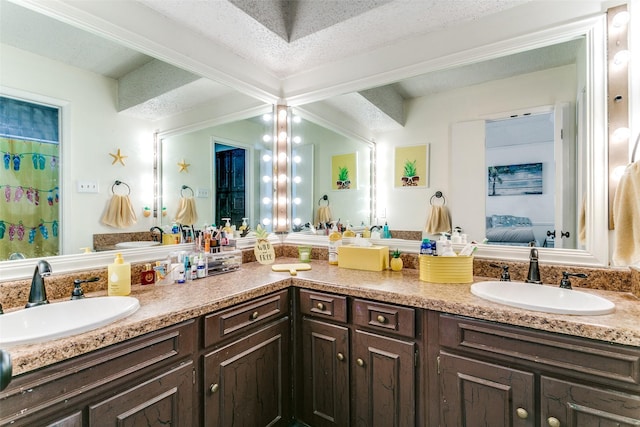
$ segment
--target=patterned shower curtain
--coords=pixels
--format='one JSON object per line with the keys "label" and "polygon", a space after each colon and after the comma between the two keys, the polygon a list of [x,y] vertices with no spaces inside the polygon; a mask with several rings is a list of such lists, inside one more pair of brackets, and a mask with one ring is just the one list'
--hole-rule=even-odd
{"label": "patterned shower curtain", "polygon": [[[8,104],[4,98],[0,111],[0,157],[2,162],[0,166],[0,260],[7,260],[12,253],[21,253],[27,258],[59,255],[59,248],[60,164],[59,142],[36,140],[23,136],[26,128],[31,127],[31,132],[37,136],[39,129],[33,130],[34,117],[36,125],[41,122],[38,108],[50,108],[18,101]],[[20,108],[21,115],[16,114],[16,105],[28,104],[29,108]],[[19,132],[11,128],[11,124],[18,122],[22,128]],[[58,127],[56,110],[54,124]]]}

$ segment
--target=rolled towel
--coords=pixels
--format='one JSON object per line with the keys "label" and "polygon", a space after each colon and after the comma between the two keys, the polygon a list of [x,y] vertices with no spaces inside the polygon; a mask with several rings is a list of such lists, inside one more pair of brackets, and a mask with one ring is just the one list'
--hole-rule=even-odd
{"label": "rolled towel", "polygon": [[124,195],[114,194],[111,198],[101,220],[103,224],[116,228],[126,228],[136,223],[137,219],[128,195]]}
{"label": "rolled towel", "polygon": [[178,212],[177,213],[175,219],[176,222],[183,225],[192,225],[197,223],[198,217],[196,209],[196,205],[194,197],[182,197],[179,202]]}
{"label": "rolled towel", "polygon": [[432,205],[431,208],[429,217],[427,221],[425,229],[426,233],[431,235],[440,233],[445,232],[451,231],[451,222],[449,212],[447,207],[443,205]]}
{"label": "rolled towel", "polygon": [[635,265],[640,264],[640,160],[628,166],[620,180],[614,196],[613,207],[613,218],[615,242],[612,257],[614,265]]}

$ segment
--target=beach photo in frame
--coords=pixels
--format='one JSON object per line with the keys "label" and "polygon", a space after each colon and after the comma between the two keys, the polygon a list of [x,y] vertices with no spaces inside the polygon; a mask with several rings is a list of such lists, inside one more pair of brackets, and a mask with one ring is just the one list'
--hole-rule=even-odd
{"label": "beach photo in frame", "polygon": [[422,144],[424,145],[406,146],[395,147],[394,170],[394,187],[415,188],[423,188],[428,186],[429,178],[429,144]]}
{"label": "beach photo in frame", "polygon": [[542,163],[531,163],[527,164],[519,164],[499,166],[488,166],[488,186],[487,190],[489,196],[531,195],[539,194],[543,194]]}
{"label": "beach photo in frame", "polygon": [[331,163],[331,186],[332,190],[342,190],[357,189],[357,153],[348,153],[350,154],[333,155]]}

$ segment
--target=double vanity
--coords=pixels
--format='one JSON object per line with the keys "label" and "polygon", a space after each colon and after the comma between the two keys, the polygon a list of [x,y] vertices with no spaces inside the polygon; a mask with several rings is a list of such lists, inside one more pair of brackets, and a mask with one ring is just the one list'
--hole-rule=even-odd
{"label": "double vanity", "polygon": [[[473,295],[470,284],[437,284],[420,281],[418,270],[371,272],[342,269],[314,259],[311,271],[301,271],[294,277],[256,263],[243,264],[240,271],[181,284],[134,286],[132,294],[141,304],[133,314],[102,327],[65,338],[34,344],[20,344],[8,348],[13,361],[13,380],[0,395],[0,424],[61,426],[112,425],[116,420],[127,425],[194,425],[247,426],[306,424],[312,426],[434,425],[551,426],[607,424],[636,426],[640,421],[640,303],[632,293],[580,289],[585,295],[602,297],[616,305],[613,313],[598,315],[553,314],[508,306]],[[104,295],[103,291],[88,293],[89,298]],[[278,258],[277,263],[296,261]]]}

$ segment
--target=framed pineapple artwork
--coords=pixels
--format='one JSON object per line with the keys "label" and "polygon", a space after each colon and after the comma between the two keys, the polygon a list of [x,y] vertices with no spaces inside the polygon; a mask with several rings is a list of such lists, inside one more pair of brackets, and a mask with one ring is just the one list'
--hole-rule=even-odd
{"label": "framed pineapple artwork", "polygon": [[336,155],[332,156],[331,169],[332,167],[331,176],[331,186],[332,190],[342,190],[357,189],[357,153],[350,153],[348,154]]}
{"label": "framed pineapple artwork", "polygon": [[425,145],[405,146],[395,147],[394,172],[394,187],[403,188],[423,188],[428,186],[429,182],[429,144],[423,144]]}

